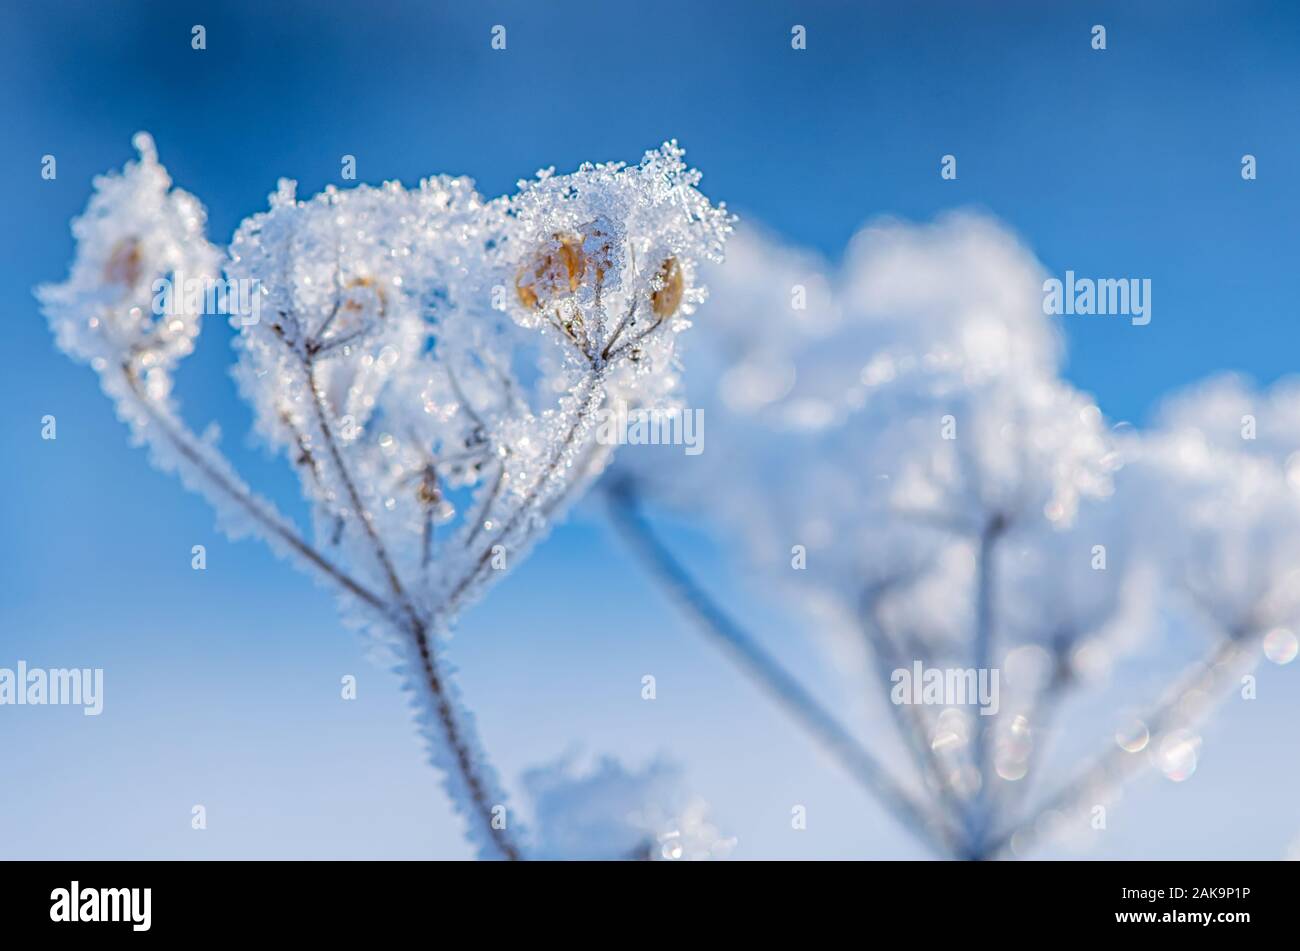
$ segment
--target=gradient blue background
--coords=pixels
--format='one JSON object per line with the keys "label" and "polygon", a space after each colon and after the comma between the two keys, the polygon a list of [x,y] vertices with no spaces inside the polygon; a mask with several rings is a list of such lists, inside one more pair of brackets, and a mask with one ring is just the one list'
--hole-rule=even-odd
{"label": "gradient blue background", "polygon": [[[1070,376],[1114,418],[1142,422],[1166,391],[1228,367],[1268,382],[1295,369],[1300,341],[1294,279],[1300,211],[1300,7],[1292,3],[840,3],[494,0],[474,3],[7,3],[0,38],[0,290],[10,327],[0,395],[0,666],[104,666],[107,708],[98,719],[67,708],[0,708],[0,857],[430,857],[468,854],[389,675],[365,660],[361,643],[337,624],[329,599],[253,543],[230,544],[214,533],[208,508],[132,451],[91,373],[57,354],[30,292],[35,283],[62,278],[72,251],[67,221],[85,205],[91,176],[124,162],[134,130],[150,129],[176,182],[205,201],[218,244],[285,174],[310,193],[338,179],[341,154],[355,154],[362,181],[469,173],[492,195],[543,166],[626,158],[675,136],[705,174],[705,192],[834,259],[863,220],[882,212],[923,219],[957,205],[983,206],[1018,231],[1050,270],[1153,279],[1153,323],[1069,322]],[[701,641],[637,572],[592,508],[561,529],[464,621],[450,652],[504,778],[569,749],[616,752],[634,765],[666,751],[740,841],[737,857],[912,857],[924,854]],[[1132,789],[1090,855],[1126,857],[1279,857],[1300,831],[1294,671],[1266,668],[1255,703],[1228,703],[1188,784],[1149,780]],[[180,383],[191,419],[220,421],[237,466],[295,513],[290,477],[242,439],[249,421],[227,376],[229,327],[212,320]],[[717,544],[679,525],[669,535],[716,589],[810,682],[837,689],[823,662],[722,560]],[[356,703],[338,700],[340,676],[360,678]],[[809,807],[808,831],[790,831],[790,804]],[[1108,26],[1108,50],[1089,49],[1091,24]],[[959,180],[939,179],[942,154],[958,156]],[[1258,156],[1259,181],[1241,181],[1240,157]],[[639,699],[642,674],[657,675],[659,700]],[[208,831],[190,831],[192,804],[208,807]],[[791,24],[807,25],[808,50],[790,50]],[[207,545],[208,571],[190,570],[191,545]],[[39,439],[42,415],[58,417],[58,441]],[[193,23],[207,26],[207,51],[190,50]],[[506,25],[508,50],[491,51],[488,31]],[[43,154],[58,157],[57,181],[40,179]]]}

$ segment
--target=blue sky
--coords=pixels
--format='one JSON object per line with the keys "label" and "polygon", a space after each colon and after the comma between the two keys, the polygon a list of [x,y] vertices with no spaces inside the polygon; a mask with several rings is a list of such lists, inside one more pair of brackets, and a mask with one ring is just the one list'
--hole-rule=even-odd
{"label": "blue sky", "polygon": [[[132,451],[91,373],[57,354],[30,292],[33,284],[62,277],[72,250],[67,221],[85,205],[91,176],[126,160],[133,131],[149,129],[176,181],[208,204],[211,236],[222,243],[284,175],[310,193],[338,178],[341,155],[355,154],[363,181],[464,172],[494,195],[543,166],[626,158],[675,136],[705,174],[704,191],[834,260],[863,221],[884,212],[921,220],[958,205],[982,207],[1011,225],[1053,273],[1151,278],[1154,319],[1141,329],[1122,321],[1068,322],[1069,376],[1114,418],[1143,421],[1165,392],[1226,368],[1269,382],[1294,370],[1299,337],[1293,279],[1300,207],[1300,7],[1290,3],[1001,3],[787,3],[741,0],[614,5],[604,0],[472,3],[44,3],[10,10],[1,40],[0,277],[11,332],[0,422],[0,662],[106,667],[106,714],[92,720],[70,709],[0,709],[0,748],[23,764],[0,809],[0,857],[464,856],[465,852],[388,675],[370,664],[320,592],[255,546],[220,540],[204,505]],[[594,512],[580,513],[464,621],[451,652],[505,778],[573,746],[641,762],[661,750],[675,756],[743,843],[738,856],[910,856],[920,854],[686,627],[637,573]],[[1274,856],[1300,831],[1300,815],[1284,795],[1295,776],[1251,745],[1297,712],[1279,697],[1280,672],[1265,671],[1260,700],[1225,716],[1223,743],[1191,784],[1141,787],[1130,797],[1143,822],[1107,840],[1099,854]],[[214,320],[180,382],[192,419],[217,419],[239,468],[291,510],[290,479],[242,437],[249,421],[226,374],[229,330]],[[816,658],[752,600],[709,542],[679,525],[671,535],[805,677],[826,680]],[[1240,812],[1243,775],[1259,795],[1246,833],[1186,841],[1188,816]],[[592,579],[587,612],[575,618],[564,582],[575,570]],[[808,802],[813,820],[802,838],[788,832],[789,802]],[[338,678],[358,674],[362,699],[338,702]],[[190,832],[191,804],[208,805],[210,830]],[[660,700],[639,700],[641,674],[658,675]],[[191,545],[208,545],[208,571],[189,570]],[[58,416],[58,441],[39,440],[40,418]],[[1108,50],[1090,49],[1091,24],[1107,25]],[[1258,156],[1259,180],[1241,180],[1242,154]],[[940,180],[940,156],[957,156],[958,180]],[[808,50],[789,48],[793,23],[807,26]],[[189,48],[193,23],[207,26],[207,51]],[[507,26],[507,50],[489,49],[492,25]],[[40,179],[40,158],[56,155],[58,180]]]}

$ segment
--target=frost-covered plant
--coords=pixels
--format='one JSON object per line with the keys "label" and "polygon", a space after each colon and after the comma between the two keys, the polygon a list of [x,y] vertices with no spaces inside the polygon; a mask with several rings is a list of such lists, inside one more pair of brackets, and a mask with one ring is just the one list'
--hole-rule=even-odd
{"label": "frost-covered plant", "polygon": [[[761,234],[739,234],[709,282],[719,303],[685,355],[688,400],[709,412],[711,460],[667,473],[653,454],[624,455],[609,476],[614,513],[638,551],[700,621],[912,829],[946,855],[980,858],[1022,851],[1075,807],[1096,803],[1148,753],[1170,778],[1186,778],[1200,740],[1191,725],[1263,641],[1271,657],[1294,654],[1300,538],[1300,401],[1293,386],[1264,399],[1231,381],[1173,402],[1160,429],[1147,435],[1108,426],[1095,402],[1060,379],[1061,342],[1041,306],[1042,271],[1030,253],[990,218],[958,213],[923,228],[889,220],[860,232],[840,273]],[[912,763],[907,774],[869,752],[820,699],[802,688],[708,595],[658,540],[637,505],[642,496],[710,520],[778,592],[782,592],[862,693],[884,704],[895,730],[872,737]],[[1025,790],[1038,775],[1062,705],[1156,624],[1183,642],[1209,640],[1206,658],[1104,751],[1035,801]],[[958,706],[890,702],[895,670],[998,670],[1002,677],[998,712],[987,717]]]}
{"label": "frost-covered plant", "polygon": [[[539,174],[511,196],[485,201],[465,178],[434,177],[411,189],[394,182],[297,198],[293,181],[281,181],[266,210],[242,222],[225,254],[207,242],[203,205],[173,186],[147,135],[139,134],[139,160],[97,180],[88,209],[73,225],[78,250],[67,281],[37,291],[62,350],[93,367],[136,442],[148,445],[153,461],[211,501],[230,535],[255,535],[338,593],[343,614],[396,653],[431,752],[482,856],[518,858],[525,852],[517,822],[500,822],[506,797],[480,749],[438,643],[462,610],[518,561],[606,464],[609,450],[595,440],[595,414],[611,398],[657,407],[671,397],[676,340],[705,293],[697,278],[701,261],[719,259],[731,218],[704,198],[674,143],[648,153],[638,165],[585,165],[570,175]],[[294,468],[313,517],[308,535],[250,489],[218,449],[216,428],[196,436],[183,420],[172,392],[176,367],[193,349],[204,311],[202,291],[220,281],[229,298],[254,304],[231,318],[239,328],[235,376],[263,441]]]}

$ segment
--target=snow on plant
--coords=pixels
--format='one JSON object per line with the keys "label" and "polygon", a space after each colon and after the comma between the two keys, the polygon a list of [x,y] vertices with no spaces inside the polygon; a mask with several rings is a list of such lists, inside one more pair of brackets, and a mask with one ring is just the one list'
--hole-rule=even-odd
{"label": "snow on plant", "polygon": [[524,783],[536,805],[537,820],[544,836],[537,846],[538,857],[553,858],[580,855],[595,859],[707,860],[726,857],[736,845],[736,838],[725,837],[709,819],[707,807],[700,799],[683,796],[680,777],[673,766],[657,760],[638,773],[629,772],[612,758],[603,757],[585,773],[579,773],[569,758],[531,770],[524,777]]}
{"label": "snow on plant", "polygon": [[[1081,807],[1096,804],[1148,754],[1171,779],[1190,776],[1199,742],[1192,723],[1264,644],[1274,660],[1295,656],[1293,626],[1300,621],[1300,391],[1289,385],[1264,398],[1229,380],[1173,402],[1155,433],[1108,427],[1096,403],[1060,379],[1061,341],[1041,307],[1042,271],[1031,254],[993,220],[957,213],[926,227],[885,220],[859,233],[838,276],[816,259],[760,234],[739,234],[709,283],[721,304],[685,353],[690,402],[710,408],[713,464],[727,466],[725,482],[710,465],[666,473],[652,454],[623,456],[610,477],[612,510],[634,546],[702,624],[916,833],[946,855],[981,858],[1022,851]],[[911,763],[906,775],[867,752],[855,735],[761,650],[658,541],[637,505],[642,494],[709,518],[792,603],[861,689],[886,701],[896,746]],[[1208,641],[1206,657],[1115,744],[1035,802],[1025,792],[1057,727],[1061,705],[1157,626]],[[896,671],[997,671],[1002,687],[998,709],[978,711],[948,697],[933,705],[898,701]]]}
{"label": "snow on plant", "polygon": [[[697,275],[700,262],[719,259],[731,218],[704,198],[674,143],[648,153],[638,165],[585,165],[568,176],[543,172],[511,196],[485,201],[465,178],[430,177],[411,190],[392,182],[298,198],[293,181],[281,181],[266,210],[243,221],[225,255],[206,241],[203,205],[172,185],[148,135],[139,134],[139,160],[97,180],[87,211],[72,225],[78,249],[67,281],[37,291],[62,350],[93,367],[137,443],[147,444],[154,462],[209,499],[230,535],[255,535],[339,594],[343,614],[395,651],[433,756],[482,856],[517,858],[525,851],[517,823],[503,820],[505,796],[477,741],[438,643],[461,611],[521,558],[605,465],[610,451],[593,436],[595,413],[612,398],[658,408],[672,397],[676,340],[705,294]],[[169,307],[155,306],[169,281],[216,281],[223,270],[227,281],[257,290],[256,319],[240,316],[235,376],[263,441],[294,468],[313,517],[309,536],[248,487],[220,452],[215,427],[200,437],[186,427],[172,393],[173,374],[199,334],[202,307],[180,292]]]}

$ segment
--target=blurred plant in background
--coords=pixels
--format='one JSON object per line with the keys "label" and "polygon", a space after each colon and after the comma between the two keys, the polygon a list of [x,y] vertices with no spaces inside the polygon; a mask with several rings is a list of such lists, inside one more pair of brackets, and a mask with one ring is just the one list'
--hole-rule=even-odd
{"label": "blurred plant in background", "polygon": [[[148,446],[153,462],[208,499],[229,535],[255,535],[337,594],[343,616],[395,654],[433,758],[481,856],[517,859],[528,854],[528,835],[506,810],[506,797],[478,742],[439,644],[461,611],[518,562],[604,467],[612,450],[595,439],[595,415],[610,400],[656,408],[671,400],[675,341],[705,293],[697,279],[700,262],[719,259],[731,218],[700,195],[675,143],[648,153],[639,165],[585,165],[572,175],[540,174],[512,196],[485,201],[466,178],[429,177],[412,190],[393,182],[297,198],[293,181],[281,180],[267,210],[243,221],[226,253],[207,242],[203,205],[172,185],[148,135],[139,134],[139,160],[98,179],[86,213],[73,223],[77,255],[66,282],[37,291],[62,350],[93,368],[136,442]],[[695,857],[723,841],[693,806],[677,820],[672,778],[663,769],[625,775],[607,761],[588,778],[557,767],[533,775],[542,798],[539,849],[553,857]],[[198,436],[184,421],[173,393],[174,372],[193,347],[217,286],[251,307],[231,318],[239,330],[235,376],[264,444],[294,467],[312,514],[313,532],[304,533],[240,477],[219,449],[215,426]],[[577,833],[602,788],[624,812],[603,819],[601,841]]]}
{"label": "blurred plant in background", "polygon": [[[1284,664],[1296,655],[1295,625],[1300,616],[1300,388],[1284,384],[1264,395],[1229,377],[1175,398],[1152,433],[1107,424],[1097,404],[1059,378],[1063,346],[1043,306],[1043,271],[1030,252],[991,218],[959,212],[925,227],[887,220],[861,230],[837,274],[816,257],[743,227],[729,246],[728,261],[708,274],[714,305],[685,351],[687,402],[708,411],[711,451],[688,465],[651,452],[625,453],[605,478],[611,514],[634,550],[694,619],[909,828],[940,855],[978,859],[1025,853],[1041,837],[1084,824],[1145,761],[1176,781],[1192,775],[1201,743],[1195,724],[1260,655]],[[801,686],[663,544],[646,513],[648,505],[706,520],[729,550],[785,599],[859,694],[873,701],[871,720],[892,723],[892,733],[871,736],[887,753],[873,753],[830,703]],[[1117,718],[1134,698],[1114,698],[1116,737],[1093,757],[1074,757],[1062,775],[1043,775],[1046,747],[1065,733],[1061,705],[1103,682],[1106,671],[1156,630],[1180,645],[1196,642],[1202,657],[1135,719]],[[995,714],[957,705],[890,702],[894,671],[928,668],[999,671],[1003,690]]]}

